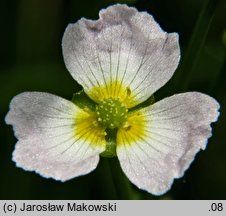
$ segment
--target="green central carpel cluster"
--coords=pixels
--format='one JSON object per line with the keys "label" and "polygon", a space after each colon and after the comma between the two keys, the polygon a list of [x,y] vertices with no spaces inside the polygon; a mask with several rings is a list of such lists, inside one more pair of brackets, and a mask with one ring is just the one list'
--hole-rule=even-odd
{"label": "green central carpel cluster", "polygon": [[121,102],[120,101],[115,99],[110,98],[102,101],[96,108],[97,120],[100,125],[106,128],[114,129],[122,125],[126,121],[127,117],[128,110],[126,106]]}

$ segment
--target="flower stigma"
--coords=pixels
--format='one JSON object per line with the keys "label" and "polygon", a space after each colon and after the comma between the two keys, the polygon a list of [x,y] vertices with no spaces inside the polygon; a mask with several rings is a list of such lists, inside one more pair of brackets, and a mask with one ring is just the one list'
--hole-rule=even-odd
{"label": "flower stigma", "polygon": [[99,124],[100,125],[106,128],[114,129],[123,125],[127,119],[127,116],[128,110],[125,104],[116,99],[110,98],[106,99],[104,99],[100,104],[96,106],[96,110],[97,120]]}

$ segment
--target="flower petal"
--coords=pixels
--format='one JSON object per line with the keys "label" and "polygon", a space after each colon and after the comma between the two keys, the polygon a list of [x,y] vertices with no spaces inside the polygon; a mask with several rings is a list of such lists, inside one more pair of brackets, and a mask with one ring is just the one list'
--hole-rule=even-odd
{"label": "flower petal", "polygon": [[134,8],[117,4],[99,12],[100,19],[96,21],[87,20],[83,18],[76,23],[68,25],[64,35],[62,44],[65,63],[72,76],[83,86],[85,91],[91,98],[97,102],[109,97],[118,98],[126,102],[128,107],[132,107],[144,101],[169,80],[177,67],[179,61],[180,55],[178,40],[178,35],[174,33],[169,34],[163,31],[155,21],[152,16],[145,12],[139,12]]}
{"label": "flower petal", "polygon": [[27,92],[18,95],[11,100],[10,109],[6,117],[6,123],[13,125],[15,134],[18,139],[13,155],[13,159],[16,163],[17,166],[30,171],[35,171],[45,177],[51,177],[57,180],[64,181],[80,175],[86,174],[96,168],[99,160],[99,154],[105,150],[105,139],[103,129],[96,126],[94,117],[90,114],[79,108],[71,102],[57,96],[47,93]]}
{"label": "flower petal", "polygon": [[210,123],[216,121],[218,117],[219,104],[212,98],[204,94],[194,92],[178,94],[160,101],[148,107],[136,112],[128,119],[130,128],[122,128],[118,131],[117,142],[117,154],[119,158],[122,169],[130,180],[140,188],[158,196],[169,190],[174,179],[183,176],[186,169],[188,169],[196,154],[200,149],[204,150],[207,144],[207,140],[211,135],[211,130]]}

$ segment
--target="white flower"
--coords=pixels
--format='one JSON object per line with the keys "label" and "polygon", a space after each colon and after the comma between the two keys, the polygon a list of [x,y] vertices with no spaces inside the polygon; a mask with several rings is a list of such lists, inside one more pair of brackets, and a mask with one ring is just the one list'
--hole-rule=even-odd
{"label": "white flower", "polygon": [[63,38],[63,54],[67,68],[75,80],[82,85],[86,94],[97,103],[95,110],[83,109],[72,102],[51,94],[34,92],[25,92],[14,97],[10,105],[10,110],[6,117],[6,122],[14,127],[15,135],[18,139],[13,155],[13,159],[18,167],[31,171],[35,171],[45,177],[63,181],[88,173],[96,168],[99,160],[99,155],[105,151],[107,145],[106,136],[108,130],[117,129],[116,140],[116,152],[122,169],[131,182],[138,187],[156,195],[162,194],[169,190],[174,179],[183,176],[199,150],[206,148],[207,140],[211,135],[211,122],[217,121],[219,105],[213,98],[199,92],[192,92],[177,94],[143,108],[129,110],[145,101],[171,78],[178,65],[180,54],[177,33],[165,33],[149,14],[124,5],[115,5],[100,11],[100,19],[96,21],[87,20],[83,18],[76,23],[68,25]]}

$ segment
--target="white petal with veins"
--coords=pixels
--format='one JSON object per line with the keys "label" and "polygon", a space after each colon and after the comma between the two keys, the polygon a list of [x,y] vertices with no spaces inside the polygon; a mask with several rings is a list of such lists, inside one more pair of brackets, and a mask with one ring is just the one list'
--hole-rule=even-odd
{"label": "white petal with veins", "polygon": [[9,111],[6,117],[6,122],[14,127],[15,134],[18,139],[13,155],[13,159],[16,163],[17,166],[30,171],[35,171],[45,177],[51,177],[57,180],[65,181],[74,177],[88,173],[97,167],[99,159],[99,153],[103,152],[105,147],[104,138],[101,131],[94,127],[91,120],[93,118],[79,108],[73,103],[62,98],[48,93],[26,92],[15,96],[11,102]]}
{"label": "white petal with veins", "polygon": [[116,98],[119,94],[121,84],[124,89],[129,88],[132,93],[131,97],[135,102],[130,106],[134,106],[144,101],[167,82],[173,74],[178,64],[180,56],[180,51],[178,41],[178,36],[175,32],[169,34],[163,31],[155,21],[152,16],[145,12],[139,12],[134,8],[129,7],[125,5],[115,5],[100,11],[100,19],[96,21],[87,20],[83,18],[76,23],[68,25],[63,38],[63,53],[65,62],[68,69],[73,77],[77,81],[83,86],[86,93],[93,99],[98,102],[97,98],[93,96],[91,92],[92,88],[105,86],[107,94]]}
{"label": "white petal with veins", "polygon": [[[218,114],[219,105],[216,100],[204,94],[193,92],[178,94],[164,99],[154,104],[139,111],[143,115],[140,122],[138,117],[134,125],[131,124],[131,129],[121,129],[118,134],[117,141],[117,154],[119,158],[122,169],[130,180],[140,188],[159,196],[169,190],[174,179],[183,176],[185,171],[189,167],[195,156],[200,149],[204,150],[206,148],[207,140],[212,134],[210,124],[218,119]],[[141,123],[145,119],[144,125],[142,130],[132,129]]]}

